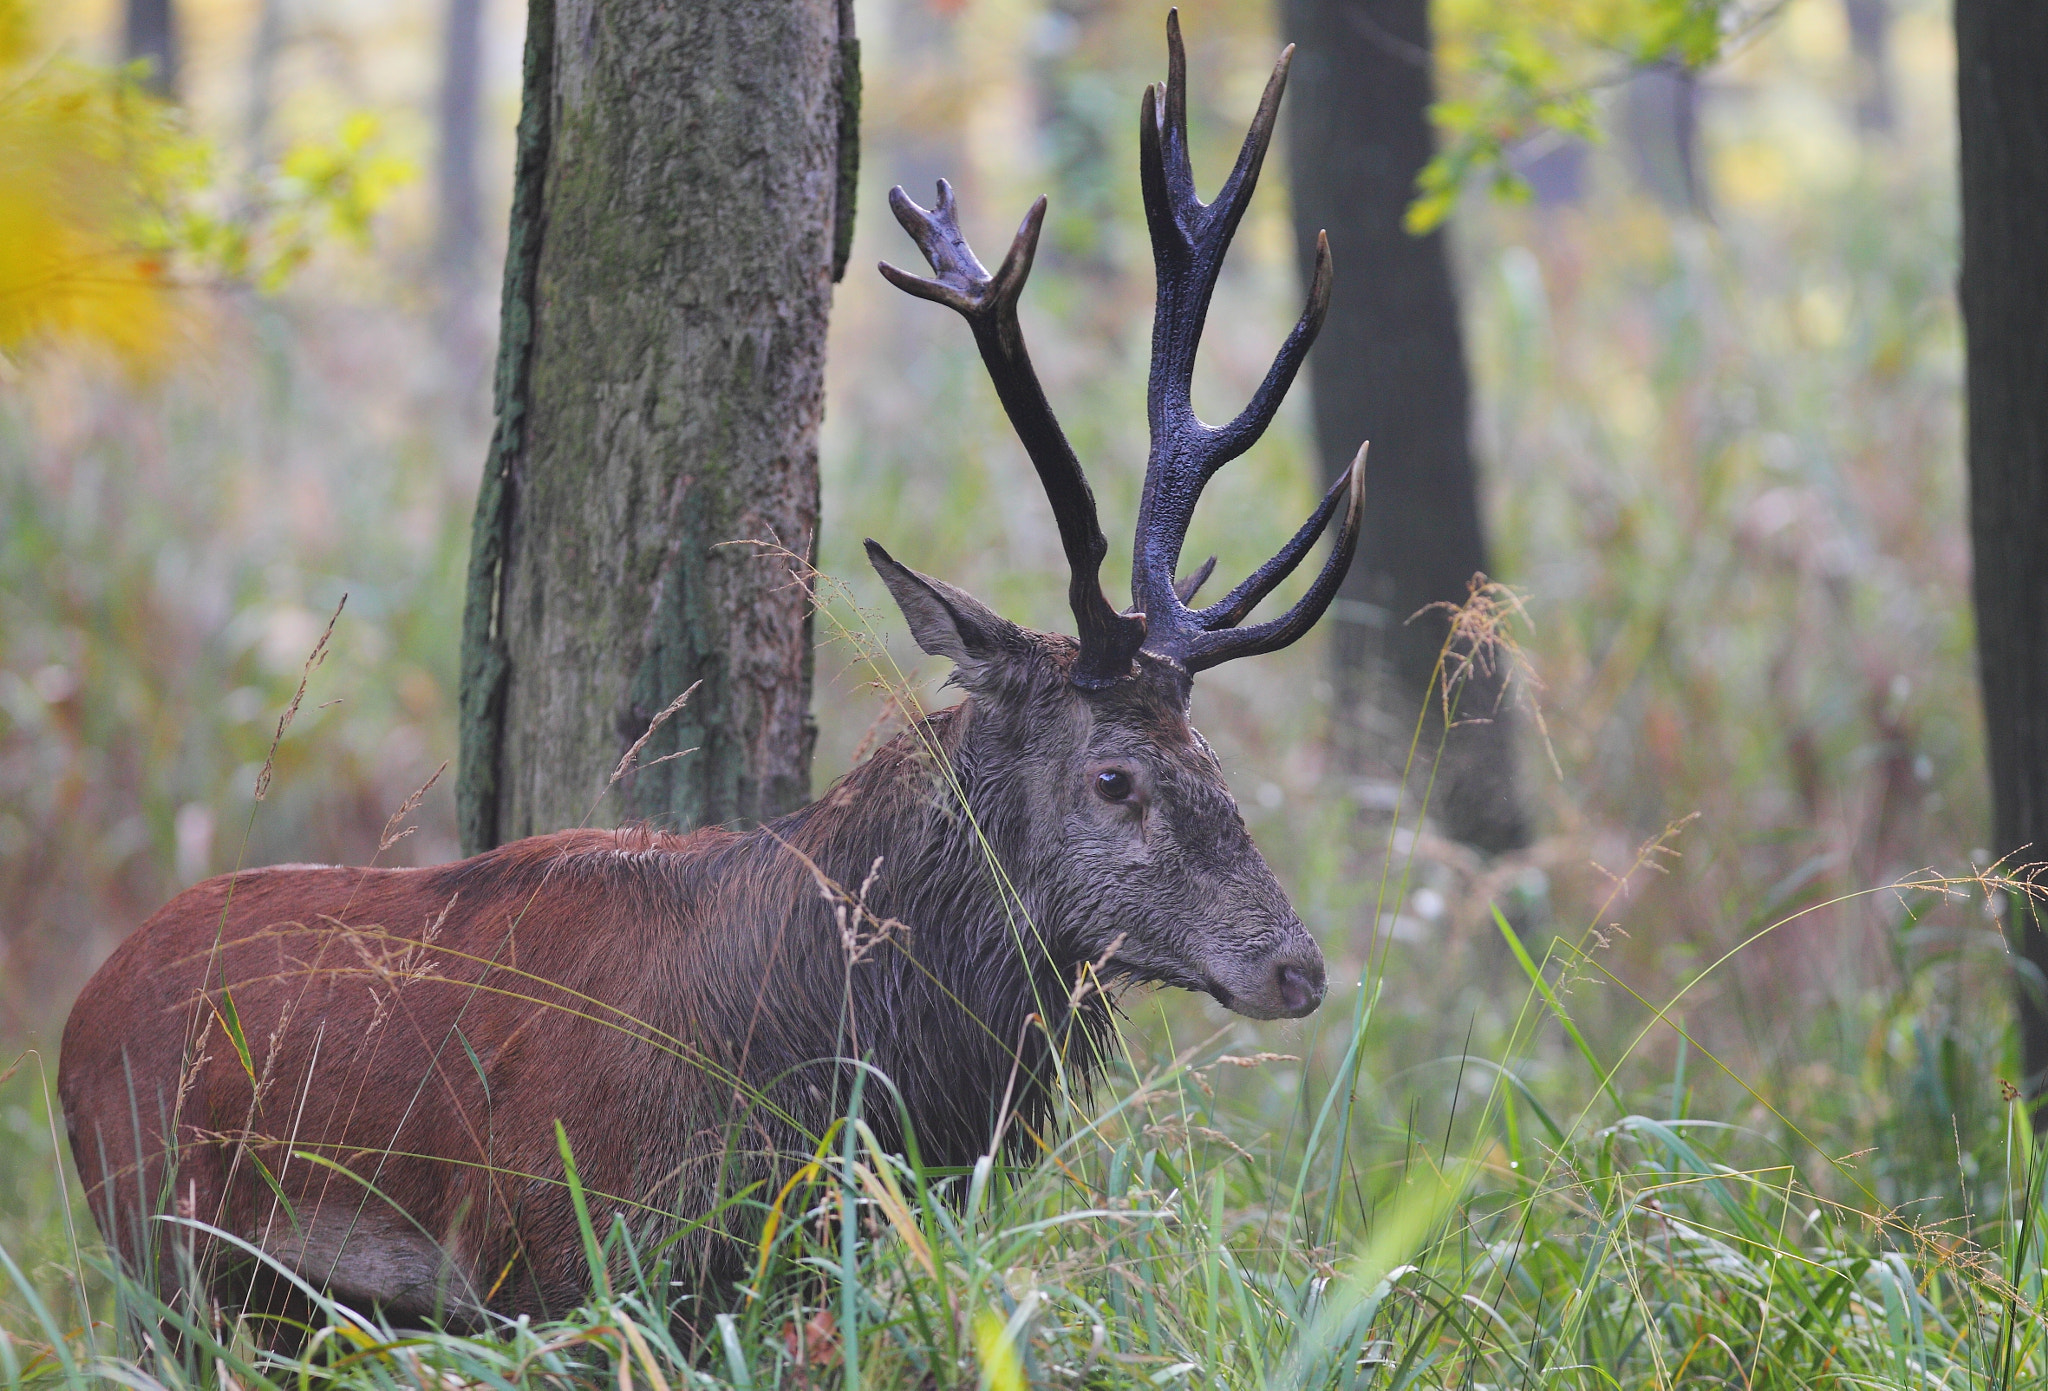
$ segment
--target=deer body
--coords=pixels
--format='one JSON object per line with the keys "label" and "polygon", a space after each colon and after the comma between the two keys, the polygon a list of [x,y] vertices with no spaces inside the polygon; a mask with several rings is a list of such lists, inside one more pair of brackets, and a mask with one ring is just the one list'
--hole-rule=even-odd
{"label": "deer body", "polygon": [[[679,1263],[715,1298],[746,1273],[742,1248],[726,1238],[793,1167],[849,1104],[849,1057],[864,1058],[900,1097],[927,1163],[964,1167],[989,1149],[1015,1060],[1014,1109],[1027,1127],[1042,1128],[1053,1042],[1084,1075],[1107,1013],[1099,989],[1070,1009],[1081,967],[1109,953],[1109,969],[1218,990],[1259,1012],[1297,1012],[1320,994],[1320,963],[1225,795],[1186,800],[1147,837],[1102,837],[1091,807],[1059,807],[1057,768],[1143,747],[1153,780],[1206,777],[1214,761],[1174,706],[1132,687],[1114,709],[1049,734],[1028,690],[998,704],[975,697],[899,736],[812,806],[751,832],[574,831],[525,840],[449,866],[395,870],[286,866],[207,880],[171,901],[120,948],[81,996],[65,1034],[60,1089],[96,1215],[133,1267],[176,1255],[176,1232],[147,1230],[148,1214],[175,1211],[236,1234],[339,1297],[408,1317],[563,1312],[582,1298],[589,1276],[554,1131],[561,1121],[601,1231],[616,1213],[648,1245],[739,1198],[715,1227],[687,1238]],[[879,942],[848,944],[810,866],[838,885],[868,884],[866,908],[901,925]],[[1238,927],[1226,953],[1174,946],[1165,921],[1147,947],[1131,940],[1163,906],[1190,937],[1226,916]],[[1226,986],[1278,961],[1302,972],[1293,1000]],[[878,1080],[862,1112],[885,1145],[902,1143],[895,1096]],[[1037,654],[1040,699],[1063,699],[1063,651],[1050,644]],[[246,1069],[223,1021],[229,996],[251,1056]]]}
{"label": "deer body", "polygon": [[[1204,482],[1264,430],[1313,339],[1329,297],[1325,249],[1302,317],[1246,410],[1222,428],[1194,417],[1189,382],[1211,288],[1270,139],[1288,59],[1283,54],[1233,172],[1212,205],[1197,199],[1187,162],[1184,56],[1169,15],[1169,78],[1141,107],[1141,172],[1160,280],[1148,412],[1153,437],[1133,562],[1133,608],[1117,613],[1099,587],[1105,544],[1089,487],[1032,371],[1015,314],[1045,206],[1041,198],[992,276],[961,238],[947,186],[929,213],[895,190],[891,206],[933,266],[930,280],[883,266],[892,283],[961,312],[1049,496],[1067,555],[1078,639],[1027,631],[868,543],[868,553],[924,652],[949,659],[966,700],[916,723],[812,805],[751,832],[576,831],[536,837],[452,865],[400,871],[288,865],[210,880],[173,899],[118,950],[82,992],[65,1030],[59,1082],[73,1149],[95,1216],[130,1268],[172,1294],[200,1282],[218,1299],[272,1301],[277,1281],[197,1226],[228,1233],[310,1284],[403,1318],[564,1313],[585,1295],[589,1272],[557,1132],[566,1137],[600,1234],[622,1220],[645,1252],[674,1237],[675,1268],[692,1294],[722,1303],[747,1271],[748,1241],[768,1203],[846,1109],[859,1074],[865,1119],[882,1145],[915,1143],[928,1164],[963,1167],[1046,1120],[1056,1063],[1085,1079],[1110,1018],[1102,987],[1118,978],[1199,990],[1251,1018],[1300,1017],[1323,999],[1323,960],[1247,833],[1214,756],[1187,720],[1192,677],[1209,665],[1282,647],[1305,633],[1333,598],[1358,537],[1363,453],[1282,551],[1214,605],[1188,607],[1214,562],[1176,580],[1183,536]],[[1246,625],[1254,607],[1296,568],[1334,518],[1335,544],[1303,598],[1277,619]]]}

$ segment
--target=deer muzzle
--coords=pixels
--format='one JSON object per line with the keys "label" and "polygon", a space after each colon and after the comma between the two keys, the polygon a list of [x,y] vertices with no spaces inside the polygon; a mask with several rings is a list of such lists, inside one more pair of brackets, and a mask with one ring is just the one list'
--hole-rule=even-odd
{"label": "deer muzzle", "polygon": [[1273,949],[1258,956],[1214,963],[1207,973],[1208,992],[1229,1010],[1254,1019],[1298,1018],[1312,1013],[1324,999],[1326,984],[1325,964],[1318,945],[1297,922]]}

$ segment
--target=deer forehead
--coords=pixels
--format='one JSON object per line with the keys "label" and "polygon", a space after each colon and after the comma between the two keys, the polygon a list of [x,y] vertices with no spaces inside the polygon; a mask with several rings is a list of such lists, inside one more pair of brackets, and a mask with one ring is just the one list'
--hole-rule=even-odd
{"label": "deer forehead", "polygon": [[1119,745],[1155,750],[1176,757],[1175,761],[1209,761],[1208,747],[1189,721],[1178,691],[1163,689],[1134,675],[1104,692],[1082,695],[1080,703],[1089,715],[1088,744],[1096,751],[1111,753]]}

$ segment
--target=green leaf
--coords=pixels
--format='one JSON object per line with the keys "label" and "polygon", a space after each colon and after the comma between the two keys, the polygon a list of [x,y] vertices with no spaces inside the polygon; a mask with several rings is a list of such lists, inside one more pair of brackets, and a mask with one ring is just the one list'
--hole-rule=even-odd
{"label": "green leaf", "polygon": [[1617,1109],[1625,1113],[1626,1109],[1612,1085],[1610,1072],[1601,1065],[1583,1035],[1533,961],[1509,922],[1497,905],[1491,905],[1491,911],[1496,924],[1520,965],[1596,1076],[1600,1087]]}
{"label": "green leaf", "polygon": [[595,1234],[582,1184],[574,1160],[570,1143],[561,1120],[555,1122],[559,1152],[564,1165],[565,1175],[594,1287],[609,1300],[611,1294],[608,1270]]}
{"label": "green leaf", "polygon": [[253,1089],[258,1085],[252,1057],[231,991],[224,988],[214,1014],[233,1045]]}

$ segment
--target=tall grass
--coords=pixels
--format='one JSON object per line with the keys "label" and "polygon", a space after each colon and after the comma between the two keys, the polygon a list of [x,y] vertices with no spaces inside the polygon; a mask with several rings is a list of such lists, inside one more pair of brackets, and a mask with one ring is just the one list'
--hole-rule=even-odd
{"label": "tall grass", "polygon": [[[1365,1068],[1382,1054],[1389,937],[1315,1018],[1299,1056],[1234,1052],[1235,1026],[1189,1038],[1171,1019],[1118,1031],[1101,1088],[1057,1079],[1057,1124],[1032,1135],[1029,1159],[943,1172],[878,1146],[865,1116],[890,1102],[888,1079],[870,1072],[779,1193],[756,1193],[752,1274],[724,1312],[695,1315],[665,1246],[644,1249],[623,1221],[599,1231],[564,1134],[561,1161],[588,1259],[590,1302],[559,1321],[508,1321],[472,1336],[394,1326],[298,1280],[311,1316],[293,1339],[244,1310],[163,1297],[130,1281],[79,1225],[41,1057],[24,1058],[26,1130],[10,1146],[49,1177],[40,1230],[12,1230],[0,1252],[0,1376],[6,1384],[555,1386],[1069,1386],[1362,1387],[1508,1385],[2007,1386],[2048,1377],[2038,1220],[2044,1163],[2018,1107],[1947,1110],[1954,1151],[1917,1179],[1954,1167],[1933,1203],[1890,1204],[1862,1155],[1833,1153],[1837,1117],[1792,1115],[1687,1036],[1671,999],[1644,998],[1608,960],[1619,889],[1666,850],[1662,836],[1646,844],[1599,915],[1533,954],[1505,914],[1491,916],[1518,983],[1490,1031],[1397,1085]],[[917,696],[892,668],[870,617],[828,584],[827,620],[913,717]],[[1927,876],[1888,887],[1912,917],[2015,886],[1996,876]],[[1633,1002],[1633,1027],[1618,1051],[1598,1048],[1572,1005],[1597,982]],[[1394,824],[1380,878],[1380,902],[1401,895],[1417,842]],[[1706,1078],[1755,1102],[1750,1117],[1700,1115],[1694,1102]],[[1642,1043],[1663,1033],[1677,1040],[1668,1074],[1641,1065]],[[1707,964],[1678,994],[1703,988],[1727,959]],[[1138,1024],[1158,997],[1128,998]],[[267,1262],[231,1233],[213,1236]]]}
{"label": "tall grass", "polygon": [[[365,295],[318,271],[279,305],[221,305],[207,358],[140,392],[63,362],[0,378],[0,1036],[41,1043],[0,1086],[0,1374],[9,1380],[403,1384],[835,1385],[931,1385],[2015,1385],[2042,1382],[2038,1155],[2012,1108],[2003,947],[1968,868],[1983,813],[1960,511],[1950,176],[1939,6],[1900,0],[1901,129],[1860,146],[1828,99],[1827,0],[1794,0],[1783,25],[1716,82],[1707,108],[1715,219],[1675,223],[1602,176],[1574,209],[1461,208],[1459,233],[1497,568],[1529,592],[1562,780],[1528,750],[1544,840],[1524,856],[1484,864],[1370,804],[1321,763],[1321,653],[1311,645],[1205,675],[1196,717],[1224,758],[1256,836],[1331,958],[1336,989],[1312,1022],[1255,1028],[1182,996],[1134,996],[1112,1068],[1024,1167],[939,1175],[873,1153],[848,1124],[786,1203],[762,1296],[693,1350],[669,1334],[660,1272],[607,1232],[609,1294],[572,1320],[475,1339],[415,1336],[336,1309],[304,1365],[268,1359],[231,1323],[187,1340],[184,1362],[132,1340],[152,1298],[117,1282],[77,1201],[48,1099],[56,1020],[89,963],[179,883],[232,864],[254,774],[320,617],[349,589],[337,654],[285,747],[247,859],[367,859],[389,814],[451,748],[454,602],[481,433],[422,372],[437,350],[402,294]],[[825,458],[825,563],[852,569],[858,536],[918,538],[903,557],[1034,623],[1063,621],[1056,546],[1032,479],[952,322],[873,284],[860,265],[899,246],[880,194],[893,181],[952,176],[984,241],[1048,188],[1054,205],[1026,316],[1036,359],[1094,478],[1112,536],[1134,511],[1149,287],[1135,192],[1131,94],[1156,75],[1156,4],[897,6],[868,33],[870,143],[856,269],[837,294]],[[1219,293],[1201,400],[1242,400],[1297,302],[1276,166]],[[1191,542],[1237,567],[1271,552],[1312,493],[1298,402],[1261,451],[1226,470]],[[1225,163],[1273,49],[1264,4],[1227,0],[1191,17],[1199,167]],[[849,763],[874,722],[865,662],[825,654],[820,773]],[[445,781],[389,860],[453,854]]]}
{"label": "tall grass", "polygon": [[[1894,1209],[1876,1198],[1853,1158],[1807,1163],[1767,1130],[1691,1113],[1692,1071],[1714,1063],[1683,1048],[1670,1076],[1653,1077],[1590,1050],[1558,991],[1585,959],[1558,950],[1528,968],[1506,1047],[1440,1060],[1434,1107],[1361,1077],[1384,980],[1332,996],[1307,1061],[1234,1054],[1214,1035],[1148,1051],[1131,1032],[1097,1104],[1072,1096],[1030,1163],[943,1174],[874,1147],[858,1100],[775,1207],[748,1296],[695,1343],[670,1320],[668,1268],[623,1229],[589,1231],[592,1301],[563,1320],[467,1337],[402,1330],[315,1296],[315,1332],[302,1355],[262,1352],[248,1324],[187,1325],[182,1349],[137,1344],[133,1332],[172,1313],[110,1271],[97,1244],[60,1230],[70,1197],[53,1194],[45,1233],[8,1241],[0,1375],[9,1384],[462,1385],[1293,1386],[1509,1385],[2008,1386],[2048,1377],[2038,1225],[2042,1162],[2016,1106],[1970,1143],[2001,1166],[1980,1188],[1985,1207]],[[11,1161],[60,1177],[63,1159],[40,1126],[10,1139]],[[1544,1034],[1564,1036],[1580,1067],[1532,1079]]]}

